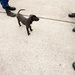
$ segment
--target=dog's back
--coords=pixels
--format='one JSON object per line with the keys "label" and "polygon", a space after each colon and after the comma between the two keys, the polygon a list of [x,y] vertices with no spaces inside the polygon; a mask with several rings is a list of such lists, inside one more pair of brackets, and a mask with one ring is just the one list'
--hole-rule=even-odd
{"label": "dog's back", "polygon": [[23,10],[26,10],[24,9],[20,9],[17,14],[16,16],[18,20],[22,22],[24,24],[26,23],[24,22],[28,19],[26,18],[21,14],[19,12]]}

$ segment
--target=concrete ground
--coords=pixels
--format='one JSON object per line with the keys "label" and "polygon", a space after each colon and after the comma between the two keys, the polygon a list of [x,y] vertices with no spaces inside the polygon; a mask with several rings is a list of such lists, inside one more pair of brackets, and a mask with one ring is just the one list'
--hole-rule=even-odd
{"label": "concrete ground", "polygon": [[[17,13],[18,10],[22,8],[24,8],[27,10],[20,12],[23,14],[27,15],[31,14],[35,14],[39,17],[41,17],[40,20],[40,21],[32,23],[33,31],[30,36],[27,36],[26,30],[24,25],[23,24],[20,28],[17,22],[17,20],[18,19],[9,17],[4,13],[0,13],[0,75],[75,75],[75,72],[72,67],[72,63],[75,62],[75,33],[72,32],[72,30],[75,26],[75,24],[71,23],[64,22],[52,20],[49,20],[49,18],[62,20],[70,22],[75,22],[75,18],[69,18],[68,15],[69,13],[74,12],[75,12],[75,0],[21,0],[16,1],[14,0],[10,0],[10,4],[11,6],[15,6],[18,9],[14,12]],[[0,5],[0,12],[5,12],[1,7]]]}

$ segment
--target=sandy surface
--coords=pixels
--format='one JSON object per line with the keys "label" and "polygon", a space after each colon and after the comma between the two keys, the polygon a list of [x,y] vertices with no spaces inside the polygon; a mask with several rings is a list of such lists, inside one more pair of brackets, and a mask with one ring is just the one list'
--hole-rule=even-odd
{"label": "sandy surface", "polygon": [[[0,70],[0,75],[75,75],[75,72],[72,67],[72,63],[75,62],[75,33],[72,32],[72,30],[75,26],[75,24],[63,22],[51,20],[45,19],[40,18],[40,21],[36,22],[35,21],[32,25],[33,31],[30,36],[27,36],[27,33],[24,25],[23,24],[20,28],[17,22],[17,19],[15,18],[8,17],[6,14],[2,13],[0,13]],[[75,21],[74,17],[73,19],[68,17],[68,14],[72,12],[75,12],[75,1],[73,0],[52,0],[26,0],[18,0],[18,2],[14,0],[10,0],[10,4],[11,6],[15,6],[18,9],[14,12],[16,13],[19,9],[24,8],[27,10],[20,13],[22,13],[26,15],[35,14],[39,17],[51,18],[68,21],[75,22]],[[4,12],[4,11],[0,6],[0,12],[2,11]]]}

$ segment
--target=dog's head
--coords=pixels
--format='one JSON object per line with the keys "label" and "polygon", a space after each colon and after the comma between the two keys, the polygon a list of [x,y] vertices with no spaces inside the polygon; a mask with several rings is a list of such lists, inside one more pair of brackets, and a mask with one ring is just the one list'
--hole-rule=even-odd
{"label": "dog's head", "polygon": [[34,21],[39,21],[39,19],[40,18],[36,17],[36,15],[30,15],[31,20]]}

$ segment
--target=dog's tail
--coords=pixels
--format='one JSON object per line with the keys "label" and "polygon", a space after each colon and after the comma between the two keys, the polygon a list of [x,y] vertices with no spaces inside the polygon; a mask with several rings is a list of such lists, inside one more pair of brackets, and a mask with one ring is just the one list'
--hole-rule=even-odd
{"label": "dog's tail", "polygon": [[21,11],[26,9],[20,9],[17,14],[19,14],[20,10]]}

